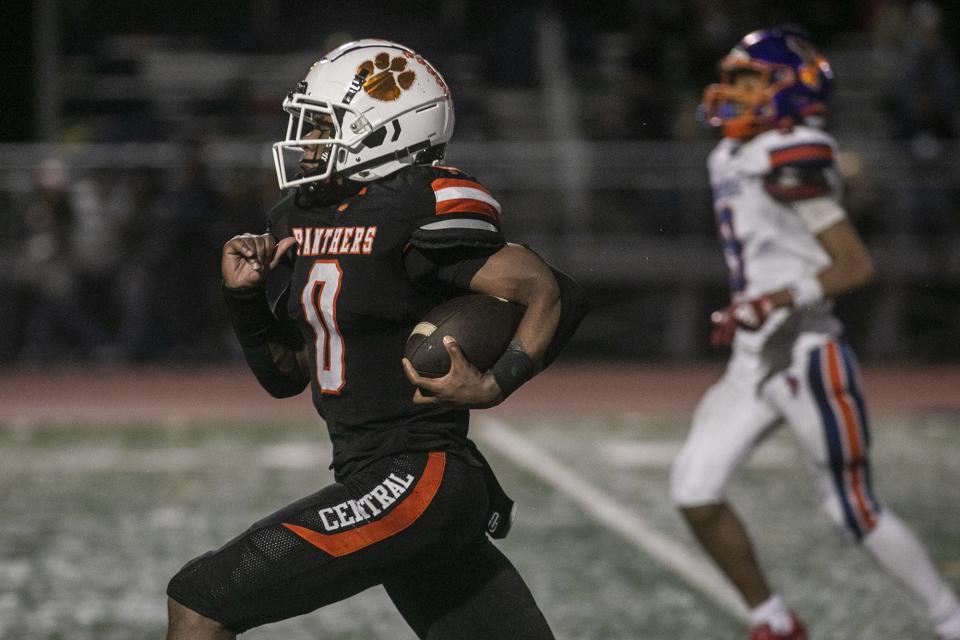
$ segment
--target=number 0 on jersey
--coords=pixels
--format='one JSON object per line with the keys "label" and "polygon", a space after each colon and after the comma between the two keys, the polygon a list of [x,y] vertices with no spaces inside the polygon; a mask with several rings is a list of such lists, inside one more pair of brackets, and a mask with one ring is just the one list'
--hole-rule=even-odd
{"label": "number 0 on jersey", "polygon": [[338,394],[344,386],[344,352],[343,339],[336,322],[336,304],[341,285],[342,273],[338,260],[316,260],[311,268],[305,285],[302,290],[301,302],[305,318],[313,330],[315,337],[316,369],[318,382],[323,393]]}

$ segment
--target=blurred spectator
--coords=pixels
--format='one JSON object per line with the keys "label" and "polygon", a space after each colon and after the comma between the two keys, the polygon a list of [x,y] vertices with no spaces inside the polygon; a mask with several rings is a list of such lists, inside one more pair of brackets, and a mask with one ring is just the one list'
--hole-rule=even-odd
{"label": "blurred spectator", "polygon": [[54,361],[71,361],[79,358],[98,357],[111,339],[105,327],[89,314],[82,301],[78,284],[77,258],[73,244],[76,222],[74,207],[71,202],[66,166],[60,159],[48,159],[37,169],[35,190],[26,206],[24,217],[23,243],[14,268],[15,280],[25,294],[30,311],[24,334],[20,358],[29,363],[42,364]]}
{"label": "blurred spectator", "polygon": [[918,159],[929,160],[936,158],[942,151],[941,140],[956,137],[957,104],[960,97],[960,77],[956,62],[956,49],[941,35],[942,11],[935,3],[925,0],[913,3],[910,14],[910,25],[902,50],[900,71],[895,77],[894,104],[899,135],[910,140],[911,149]]}
{"label": "blurred spectator", "polygon": [[[268,142],[280,138],[285,121],[279,103],[289,86],[276,80],[285,66],[298,73],[322,52],[359,36],[387,37],[411,43],[429,57],[448,60],[443,70],[457,100],[457,139],[483,143],[507,139],[516,146],[459,145],[450,151],[486,178],[500,166],[490,153],[513,154],[531,164],[531,183],[501,190],[508,222],[519,235],[560,234],[556,212],[567,204],[551,172],[563,162],[536,144],[566,131],[546,125],[542,88],[564,73],[575,100],[580,135],[588,148],[615,155],[624,147],[623,176],[583,155],[590,224],[584,229],[599,239],[613,234],[687,244],[692,237],[713,235],[708,190],[683,185],[670,169],[687,170],[692,156],[704,154],[710,133],[696,123],[695,112],[705,85],[716,80],[716,62],[737,38],[760,26],[802,22],[833,51],[844,112],[832,122],[856,151],[838,159],[847,179],[847,208],[868,241],[926,259],[931,273],[954,273],[960,232],[960,191],[954,154],[960,86],[956,46],[960,11],[955,3],[905,0],[859,0],[853,3],[764,3],[757,0],[612,0],[601,5],[580,2],[530,3],[445,0],[425,11],[380,0],[371,0],[362,29],[353,14],[278,2],[239,1],[227,22],[209,23],[181,10],[184,1],[155,10],[114,11],[90,0],[64,0],[61,45],[60,143],[160,143],[132,169],[99,148],[78,149],[79,166],[68,183],[62,163],[47,162],[35,188],[21,160],[11,161],[0,185],[1,294],[7,302],[0,340],[0,362],[19,357],[36,362],[93,357],[140,361],[222,359],[224,345],[232,346],[217,293],[219,248],[233,234],[264,229],[266,212],[280,195],[269,171],[262,168]],[[263,155],[219,163],[208,173],[201,146],[186,150],[189,159],[177,165],[184,137],[262,144]],[[567,48],[556,60],[544,60],[544,17],[556,13]],[[649,167],[636,162],[634,140],[671,140],[642,148],[657,161]],[[872,117],[882,94],[891,119]],[[905,153],[891,153],[887,136],[898,135]],[[657,353],[656,336],[644,353]],[[504,172],[520,166],[515,157]]]}
{"label": "blurred spectator", "polygon": [[221,196],[210,180],[200,145],[190,149],[176,180],[173,192],[165,198],[159,211],[163,225],[155,233],[162,240],[160,270],[154,282],[154,295],[164,302],[156,309],[157,325],[150,339],[151,355],[159,358],[190,361],[200,359],[218,349],[218,343],[208,340],[211,328],[207,319],[219,310],[220,298],[218,294],[220,241],[212,235],[221,204]]}
{"label": "blurred spectator", "polygon": [[78,290],[86,308],[102,323],[109,324],[117,318],[115,289],[124,272],[120,269],[121,233],[133,214],[133,195],[130,190],[125,172],[100,170],[90,177],[76,180],[71,192],[71,199],[75,215],[71,245],[73,249],[74,263]]}
{"label": "blurred spectator", "polygon": [[158,318],[167,301],[159,298],[160,282],[165,276],[167,245],[163,212],[161,175],[158,171],[143,169],[129,173],[126,177],[127,189],[131,195],[130,212],[120,229],[120,248],[115,266],[122,276],[117,278],[115,291],[118,323],[117,350],[125,361],[139,361],[159,357],[163,348],[155,333],[158,327]]}
{"label": "blurred spectator", "polygon": [[[895,81],[890,93],[890,105],[894,115],[895,135],[905,141],[914,160],[902,186],[905,203],[901,227],[915,230],[928,241],[938,241],[960,232],[960,221],[955,210],[957,190],[944,180],[939,168],[945,153],[947,141],[957,137],[958,105],[960,98],[960,73],[956,64],[957,51],[942,33],[942,10],[933,2],[922,0],[912,3],[908,16],[904,16],[898,65],[892,77]],[[889,15],[898,16],[892,9]]]}

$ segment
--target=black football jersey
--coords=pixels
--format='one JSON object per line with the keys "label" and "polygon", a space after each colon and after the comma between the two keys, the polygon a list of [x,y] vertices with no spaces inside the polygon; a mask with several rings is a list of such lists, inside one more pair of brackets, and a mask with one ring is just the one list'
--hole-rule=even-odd
{"label": "black football jersey", "polygon": [[414,325],[434,306],[453,291],[425,285],[424,279],[412,276],[405,259],[412,249],[422,256],[443,255],[446,262],[460,254],[474,257],[475,270],[482,264],[475,257],[492,253],[504,244],[500,223],[500,206],[487,189],[467,174],[452,168],[416,165],[369,183],[339,202],[311,206],[291,195],[269,213],[269,230],[277,240],[293,235],[299,242],[291,269],[284,308],[275,310],[296,322],[307,344],[310,356],[314,405],[326,423],[334,448],[333,467],[339,474],[358,462],[403,450],[441,449],[466,438],[468,411],[416,405],[412,402],[414,389],[404,375],[401,361],[406,340]]}

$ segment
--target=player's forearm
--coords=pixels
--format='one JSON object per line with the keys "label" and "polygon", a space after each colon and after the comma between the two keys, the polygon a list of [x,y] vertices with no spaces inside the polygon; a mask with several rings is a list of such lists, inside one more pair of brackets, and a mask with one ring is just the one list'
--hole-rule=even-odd
{"label": "player's forearm", "polygon": [[269,342],[256,346],[247,346],[241,347],[248,365],[263,388],[274,397],[279,398],[291,397],[300,393],[306,388],[310,381],[309,374],[302,365],[300,355],[284,345],[274,342]]}
{"label": "player's forearm", "polygon": [[506,397],[526,381],[551,363],[571,338],[587,311],[586,295],[580,286],[569,277],[546,264],[536,253],[517,245],[508,245],[488,260],[472,279],[470,285],[472,290],[502,297],[525,306],[525,313],[508,348],[489,372],[502,394],[501,399]]}
{"label": "player's forearm", "polygon": [[820,299],[834,297],[848,292],[866,284],[873,278],[874,268],[870,254],[852,225],[848,220],[844,219],[818,232],[816,239],[830,257],[831,265],[819,272],[814,278],[802,279],[789,288],[790,298],[785,304],[800,306],[814,302]]}
{"label": "player's forearm", "polygon": [[[848,268],[839,268],[835,265],[821,272],[815,276],[820,292],[819,299],[832,298],[847,293],[867,284],[873,279],[873,266],[858,264]],[[788,288],[772,292],[769,296],[776,307],[802,306],[805,302],[798,294],[798,288]]]}
{"label": "player's forearm", "polygon": [[539,372],[551,363],[566,345],[587,313],[589,307],[586,294],[582,287],[567,275],[545,264],[548,273],[540,273],[538,277],[542,281],[552,278],[553,286],[544,287],[531,293],[533,300],[527,306],[527,312],[521,322],[516,333],[516,340],[522,340],[535,364],[535,370]]}
{"label": "player's forearm", "polygon": [[855,259],[851,259],[835,263],[817,275],[824,293],[824,297],[832,297],[846,293],[868,284],[874,278],[874,264],[868,255]]}
{"label": "player's forearm", "polygon": [[796,282],[793,286],[771,293],[770,297],[776,307],[799,306],[810,302],[812,298],[832,298],[852,291],[869,283],[874,278],[874,265],[868,253],[864,252],[839,258],[831,265],[814,276],[810,276],[808,282]]}
{"label": "player's forearm", "polygon": [[514,335],[513,344],[521,346],[534,362],[536,372],[543,368],[543,361],[550,343],[558,328],[561,315],[561,301],[558,287],[554,287],[543,291],[538,292],[530,297],[527,302],[520,302],[526,305],[526,310]]}
{"label": "player's forearm", "polygon": [[235,289],[223,285],[222,289],[231,325],[241,345],[245,359],[261,385],[274,397],[288,397],[300,393],[309,384],[310,378],[308,370],[304,365],[300,347],[289,344],[284,338],[278,321],[269,307],[263,287],[250,287]]}

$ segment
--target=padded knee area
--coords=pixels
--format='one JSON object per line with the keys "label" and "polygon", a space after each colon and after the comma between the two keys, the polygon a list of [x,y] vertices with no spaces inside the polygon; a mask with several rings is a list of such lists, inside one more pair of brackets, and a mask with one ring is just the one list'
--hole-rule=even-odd
{"label": "padded knee area", "polygon": [[725,482],[715,478],[707,470],[711,466],[698,461],[686,448],[676,458],[671,468],[670,481],[670,497],[673,504],[678,507],[696,507],[704,505],[715,504],[723,501]]}
{"label": "padded knee area", "polygon": [[210,554],[206,554],[189,562],[176,574],[172,577],[167,586],[167,594],[170,599],[191,611],[201,615],[211,620],[218,621],[223,618],[209,596],[209,590],[206,585],[199,570],[202,560]]}
{"label": "padded knee area", "polygon": [[508,559],[489,540],[485,540],[467,547],[461,555],[448,564],[419,573],[402,574],[384,583],[384,587],[397,608],[419,637],[429,640],[452,638],[459,640],[511,640],[515,638],[534,640],[554,640],[554,636],[527,586]]}
{"label": "padded knee area", "polygon": [[218,622],[201,614],[172,598],[168,597],[168,628],[177,637],[185,633],[191,636],[208,637],[212,634],[232,636],[234,634]]}

